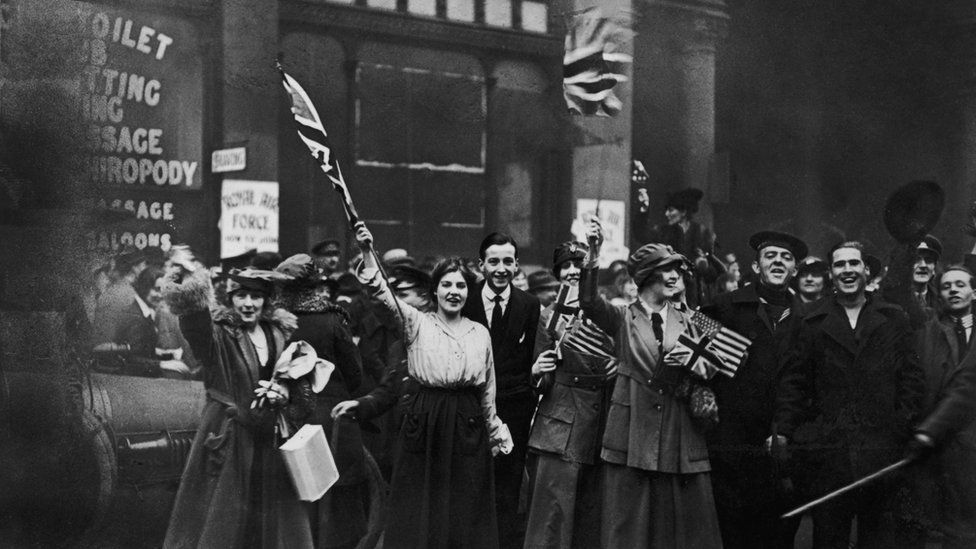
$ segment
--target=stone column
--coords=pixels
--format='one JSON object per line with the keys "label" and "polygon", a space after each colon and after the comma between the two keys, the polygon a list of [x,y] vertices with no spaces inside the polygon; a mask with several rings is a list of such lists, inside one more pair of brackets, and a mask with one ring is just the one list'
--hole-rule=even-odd
{"label": "stone column", "polygon": [[710,222],[707,191],[709,167],[715,151],[715,54],[717,46],[726,31],[728,17],[723,0],[645,0],[637,6],[638,18],[635,37],[633,142],[635,158],[642,159],[650,174],[651,217],[660,217],[660,206],[666,193],[689,187],[701,188],[707,192],[698,218]]}

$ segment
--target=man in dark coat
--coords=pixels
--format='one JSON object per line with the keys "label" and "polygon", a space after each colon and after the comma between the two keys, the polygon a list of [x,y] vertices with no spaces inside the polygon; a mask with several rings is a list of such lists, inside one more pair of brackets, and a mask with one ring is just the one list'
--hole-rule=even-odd
{"label": "man in dark coat", "polygon": [[790,289],[797,263],[807,255],[807,246],[799,239],[786,233],[763,231],[752,236],[749,242],[757,254],[752,266],[759,282],[716,297],[713,304],[703,310],[705,314],[752,341],[746,361],[739,366],[734,377],[716,376],[711,382],[720,412],[720,422],[707,434],[712,465],[712,482],[725,548],[792,548],[798,520],[779,521],[779,515],[787,510],[783,486],[786,482],[764,445],[771,433],[781,356],[793,345],[802,303]]}
{"label": "man in dark coat", "polygon": [[518,522],[519,497],[525,464],[530,425],[536,402],[531,380],[531,370],[534,359],[535,338],[540,314],[540,305],[538,299],[514,287],[511,282],[518,267],[518,254],[517,243],[511,236],[500,233],[492,233],[483,240],[479,248],[480,266],[486,280],[472,289],[462,311],[465,316],[486,326],[491,334],[497,390],[496,403],[498,416],[509,427],[515,447],[510,454],[497,456],[494,461],[497,516],[501,548],[522,547],[523,525]]}
{"label": "man in dark coat", "polygon": [[921,527],[935,527],[944,533],[943,548],[954,549],[976,546],[976,424],[972,421],[976,408],[976,354],[970,352],[973,338],[973,276],[970,270],[961,266],[954,266],[947,269],[940,278],[939,289],[944,306],[940,317],[930,320],[920,332],[918,350],[926,378],[925,410],[929,414],[916,430],[915,448],[918,454],[934,453],[928,459],[924,459],[916,473],[917,500],[923,503]]}
{"label": "man in dark coat", "polygon": [[[798,341],[786,356],[777,400],[776,421],[779,431],[776,444],[791,444],[796,454],[796,481],[812,493],[825,494],[899,460],[920,412],[924,390],[924,375],[918,363],[908,317],[901,309],[865,292],[866,274],[862,244],[852,241],[839,244],[828,255],[835,294],[820,301],[801,319]],[[858,548],[901,546],[899,521],[889,522],[891,501],[899,479],[889,477],[812,509],[814,548],[848,547],[853,519],[858,518]]]}

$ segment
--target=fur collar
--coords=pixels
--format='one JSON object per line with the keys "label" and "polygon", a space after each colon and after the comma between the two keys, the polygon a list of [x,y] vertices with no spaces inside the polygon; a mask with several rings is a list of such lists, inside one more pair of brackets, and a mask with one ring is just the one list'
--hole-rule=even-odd
{"label": "fur collar", "polygon": [[304,288],[296,291],[292,290],[282,292],[275,301],[275,305],[289,311],[296,313],[334,313],[339,315],[345,324],[349,324],[350,320],[349,314],[344,308],[333,303],[320,294],[316,292],[314,288]]}
{"label": "fur collar", "polygon": [[[293,314],[281,308],[268,308],[263,309],[259,322],[264,322],[270,324],[283,332],[286,340],[290,337],[293,332],[297,329],[297,317]],[[211,315],[214,323],[236,329],[240,329],[243,325],[240,315],[232,308],[221,306],[211,311]]]}

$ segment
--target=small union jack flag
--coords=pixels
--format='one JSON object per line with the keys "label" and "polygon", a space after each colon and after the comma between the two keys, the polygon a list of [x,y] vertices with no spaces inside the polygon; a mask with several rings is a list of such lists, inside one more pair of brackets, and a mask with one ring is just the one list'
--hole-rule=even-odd
{"label": "small union jack flag", "polygon": [[719,359],[717,365],[720,372],[730,377],[734,376],[740,364],[746,360],[748,349],[751,344],[749,339],[725,327],[717,321],[697,311],[692,316],[692,321],[700,332],[703,338],[707,338],[706,349]]}

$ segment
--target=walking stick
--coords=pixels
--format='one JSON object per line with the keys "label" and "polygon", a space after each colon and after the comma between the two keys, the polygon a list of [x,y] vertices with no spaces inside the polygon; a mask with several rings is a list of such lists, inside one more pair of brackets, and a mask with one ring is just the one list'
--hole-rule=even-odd
{"label": "walking stick", "polygon": [[804,512],[812,508],[869,483],[896,470],[901,468],[912,461],[908,458],[904,458],[856,481],[832,492],[818,499],[812,501],[782,515],[781,518],[789,518]]}

